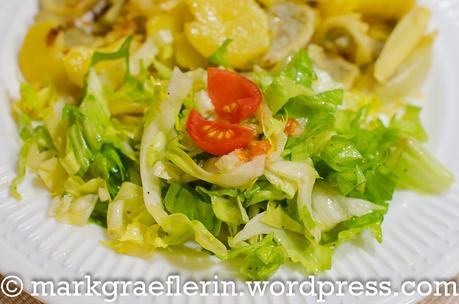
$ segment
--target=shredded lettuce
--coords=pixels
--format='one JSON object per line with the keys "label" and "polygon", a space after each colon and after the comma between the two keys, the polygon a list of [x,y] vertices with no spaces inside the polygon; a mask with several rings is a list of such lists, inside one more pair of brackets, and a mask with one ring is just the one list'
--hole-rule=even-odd
{"label": "shredded lettuce", "polygon": [[286,76],[295,81],[295,83],[302,85],[308,88],[312,88],[313,81],[317,80],[317,76],[315,72],[313,67],[313,63],[308,54],[305,50],[301,50],[294,54],[288,63],[286,67],[281,73]]}
{"label": "shredded lettuce", "polygon": [[53,200],[48,213],[59,221],[64,223],[76,225],[86,225],[97,203],[101,198],[105,198],[104,194],[106,190],[106,185],[104,179],[93,179],[86,182],[78,177],[71,177],[65,182],[64,189],[64,193],[60,196],[56,196]]}
{"label": "shredded lettuce", "polygon": [[394,173],[398,188],[413,190],[421,193],[434,194],[443,192],[451,186],[454,180],[453,176],[446,167],[433,157],[429,152],[413,139],[409,139],[399,144],[403,150],[399,159],[395,164]]}
{"label": "shredded lettuce", "polygon": [[290,99],[300,95],[306,94],[311,92],[307,88],[297,83],[292,79],[284,75],[280,75],[273,79],[270,85],[265,91],[266,101],[269,107],[274,114],[281,110],[284,106]]}
{"label": "shredded lettuce", "polygon": [[277,230],[275,233],[277,239],[282,245],[291,261],[295,263],[300,263],[307,272],[314,274],[330,269],[333,255],[334,249],[328,246],[321,245],[317,244],[301,235],[287,231],[281,230]]}
{"label": "shredded lettuce", "polygon": [[230,245],[238,249],[246,247],[239,247],[244,246],[244,242],[253,237],[266,234],[266,235],[273,234],[275,238],[286,252],[286,256],[294,263],[300,263],[309,273],[316,273],[330,268],[333,251],[331,247],[318,244],[299,234],[268,226],[262,222],[265,213],[264,211],[251,219],[239,233],[231,240]]}
{"label": "shredded lettuce", "polygon": [[152,105],[148,119],[144,129],[142,140],[142,145],[140,151],[140,168],[143,186],[144,197],[147,208],[158,223],[162,217],[167,216],[162,203],[160,179],[152,174],[150,168],[154,167],[157,162],[165,159],[166,155],[168,140],[174,137],[174,126],[176,117],[180,110],[182,103],[192,88],[192,79],[178,69],[175,69],[168,88],[168,97],[159,103]]}
{"label": "shredded lettuce", "polygon": [[338,105],[342,104],[343,96],[344,91],[341,89],[334,90],[323,92],[316,95],[308,96],[304,95],[300,95],[290,99],[284,107],[284,109],[287,113],[289,117],[296,118],[306,118],[312,116],[317,112],[335,112]]}
{"label": "shredded lettuce", "polygon": [[242,258],[240,265],[240,272],[246,279],[253,280],[265,280],[272,276],[284,262],[285,258],[285,254],[283,249],[274,238],[273,234],[269,234],[262,239],[261,241],[251,245],[231,250],[228,255],[228,259]]}
{"label": "shredded lettuce", "polygon": [[[254,117],[241,122],[252,130],[256,141],[270,144],[270,150],[260,155],[252,154],[254,145],[217,157],[201,151],[189,136],[186,124],[190,111],[197,108],[206,118],[216,115],[207,90],[207,72],[201,68],[186,72],[173,67],[172,39],[152,35],[141,43],[129,37],[112,53],[95,52],[86,69],[85,85],[78,96],[71,97],[51,86],[21,85],[21,99],[14,107],[23,144],[19,154],[18,175],[12,182],[11,193],[19,198],[18,188],[28,169],[39,176],[54,198],[48,212],[60,222],[76,225],[96,224],[107,229],[109,239],[103,243],[119,253],[148,258],[158,249],[176,246],[187,246],[193,241],[206,251],[237,266],[243,278],[254,280],[267,280],[286,262],[296,263],[309,273],[317,273],[330,268],[334,251],[343,243],[357,238],[367,230],[379,241],[383,241],[381,226],[395,190],[400,187],[431,195],[447,190],[454,180],[448,170],[421,145],[428,139],[420,118],[420,108],[408,105],[386,120],[379,117],[383,107],[375,97],[345,91],[334,84],[327,89],[317,83],[318,78],[327,79],[324,71],[316,71],[306,51],[302,49],[268,71],[257,67],[245,74],[259,84],[264,99]],[[209,59],[209,65],[227,67],[226,52],[232,40],[228,39]],[[296,125],[296,132],[287,132],[286,125]]]}
{"label": "shredded lettuce", "polygon": [[321,227],[321,230],[326,231],[334,227],[339,223],[344,222],[354,217],[361,217],[371,213],[374,211],[386,211],[386,207],[363,200],[359,199],[345,197],[329,186],[325,183],[322,182],[315,185],[312,196],[312,206],[314,217]]}
{"label": "shredded lettuce", "polygon": [[246,188],[252,185],[258,177],[262,175],[264,171],[265,161],[265,156],[261,156],[255,157],[252,161],[245,163],[231,171],[219,173],[213,173],[205,170],[201,167],[184,151],[175,143],[172,143],[167,151],[167,158],[179,168],[188,174],[198,179],[227,188]]}
{"label": "shredded lettuce", "polygon": [[300,234],[304,233],[304,229],[302,225],[298,222],[289,216],[289,214],[285,211],[283,209],[281,205],[276,205],[271,201],[268,205],[267,211],[266,211],[265,215],[261,218],[261,222],[267,225],[280,229],[286,230]]}
{"label": "shredded lettuce", "polygon": [[281,201],[287,198],[288,194],[277,188],[266,180],[258,180],[253,186],[252,188],[244,192],[245,201],[244,202],[244,206],[247,207],[258,204],[258,203],[268,201]]}
{"label": "shredded lettuce", "polygon": [[172,214],[175,213],[183,213],[191,220],[195,220],[199,221],[210,231],[217,236],[220,229],[220,222],[213,212],[213,204],[206,203],[205,201],[201,200],[197,193],[183,185],[172,183],[169,188],[164,199],[164,204],[167,211]]}
{"label": "shredded lettuce", "polygon": [[304,162],[280,161],[275,163],[269,164],[265,173],[265,177],[275,186],[287,194],[289,199],[296,197],[296,206],[299,218],[303,224],[309,231],[314,238],[320,239],[312,212],[312,208],[311,197],[314,183],[317,177],[317,173],[309,162]]}
{"label": "shredded lettuce", "polygon": [[130,49],[133,38],[133,36],[128,36],[118,50],[115,52],[107,53],[99,52],[95,52],[92,57],[90,67],[94,67],[95,66],[99,63],[105,61],[113,61],[119,59],[124,59],[125,62],[126,72],[125,76],[127,76],[131,73],[129,72],[130,66],[130,60],[129,62],[130,54]]}
{"label": "shredded lettuce", "polygon": [[243,201],[245,200],[244,193],[235,189],[220,188],[213,190],[209,190],[201,186],[196,186],[196,192],[200,194],[202,198],[212,204],[212,208],[215,215],[218,219],[225,223],[229,226],[236,226],[248,222],[249,218],[247,214],[246,210],[243,205]]}
{"label": "shredded lettuce", "polygon": [[419,107],[411,105],[407,105],[405,109],[403,114],[399,117],[394,117],[391,121],[391,128],[397,129],[403,134],[411,137],[420,142],[425,142],[428,138],[427,134],[421,122],[420,118],[420,114],[421,110]]}
{"label": "shredded lettuce", "polygon": [[166,245],[159,236],[159,227],[155,222],[153,218],[148,212],[143,202],[143,192],[141,187],[132,183],[126,182],[122,184],[119,192],[112,202],[109,203],[107,217],[107,230],[111,239],[105,244],[120,253],[144,257],[148,258],[157,247],[166,247]]}
{"label": "shredded lettuce", "polygon": [[303,50],[296,53],[290,60],[285,63],[284,62],[285,68],[271,78],[270,83],[264,90],[266,101],[272,112],[275,114],[292,98],[301,95],[307,95],[313,92],[311,88],[313,81],[317,79],[317,77],[314,71],[312,62],[309,57],[306,51]]}
{"label": "shredded lettuce", "polygon": [[185,242],[194,236],[195,241],[199,243],[203,248],[222,256],[226,255],[226,248],[200,221],[193,219],[189,219],[184,213],[175,213],[170,215],[166,212],[162,197],[161,186],[161,181],[150,168],[154,167],[158,162],[166,160],[170,153],[167,148],[168,142],[176,136],[174,127],[177,117],[182,106],[183,101],[192,89],[193,80],[189,75],[182,73],[179,69],[175,69],[168,87],[168,96],[159,103],[152,106],[145,128],[142,140],[142,144],[140,154],[140,167],[145,205],[147,209],[161,228],[168,235],[164,240],[167,245],[178,245]]}
{"label": "shredded lettuce", "polygon": [[332,229],[323,233],[322,234],[321,244],[326,245],[331,248],[335,248],[343,243],[354,239],[360,235],[364,231],[370,231],[373,236],[380,242],[382,242],[382,236],[381,225],[384,219],[384,216],[387,210],[381,211],[374,211],[370,213],[360,217],[353,217],[346,221],[342,222],[337,225]]}

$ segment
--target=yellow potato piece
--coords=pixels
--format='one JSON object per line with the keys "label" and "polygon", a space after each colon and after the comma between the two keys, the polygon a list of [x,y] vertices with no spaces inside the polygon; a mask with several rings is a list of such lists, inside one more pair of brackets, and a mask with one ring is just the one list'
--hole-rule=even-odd
{"label": "yellow potato piece", "polygon": [[321,0],[319,3],[319,8],[323,16],[327,17],[345,15],[356,11],[361,13],[366,16],[378,17],[385,19],[395,19],[399,18],[408,12],[415,5],[415,0]]}
{"label": "yellow potato piece", "polygon": [[[319,2],[319,9],[323,17],[330,17],[344,15],[354,12],[358,5],[358,2],[363,0],[323,0]],[[402,1],[404,0],[397,0]]]}
{"label": "yellow potato piece", "polygon": [[53,22],[41,22],[32,26],[26,36],[23,44],[19,53],[19,64],[23,74],[27,81],[31,83],[42,83],[40,84],[54,83],[58,87],[66,86],[67,78],[65,70],[62,61],[62,47],[60,42],[61,38],[56,26]]}
{"label": "yellow potato piece", "polygon": [[190,42],[203,56],[207,58],[213,54],[223,43],[227,39],[232,39],[232,43],[228,46],[227,59],[230,65],[237,68],[243,68],[259,56],[267,51],[270,43],[269,35],[268,20],[265,13],[254,0],[187,0],[195,20],[185,25],[186,36]]}
{"label": "yellow potato piece", "polygon": [[380,83],[387,81],[392,76],[393,76],[399,67],[410,55],[415,49],[424,36],[428,26],[430,18],[430,11],[426,8],[418,6],[413,9],[399,22],[394,30],[389,37],[380,55],[375,64],[374,76]]}
{"label": "yellow potato piece", "polygon": [[397,100],[417,93],[428,73],[432,62],[432,49],[436,36],[436,32],[423,37],[413,52],[397,69],[396,73],[386,82],[382,84],[378,84],[375,89],[375,92],[384,98],[390,100]]}
{"label": "yellow potato piece", "polygon": [[127,5],[131,5],[138,12],[145,16],[154,16],[158,14],[158,13],[169,14],[171,10],[182,4],[182,0],[130,0]]}
{"label": "yellow potato piece", "polygon": [[146,25],[147,35],[150,36],[161,35],[161,32],[168,31],[173,34],[178,33],[184,33],[184,25],[187,20],[191,20],[192,16],[191,17],[190,9],[188,5],[184,3],[180,3],[173,8],[165,12],[160,11],[153,15],[149,17]]}
{"label": "yellow potato piece", "polygon": [[201,67],[205,67],[207,64],[207,60],[195,49],[193,47],[188,40],[184,33],[175,35],[175,51],[176,49],[175,58],[176,62],[180,67],[190,69],[192,70]]}
{"label": "yellow potato piece", "polygon": [[180,32],[183,27],[183,22],[177,17],[181,17],[170,14],[163,14],[161,15],[156,15],[148,19],[146,26],[148,36],[152,36],[158,32],[166,30],[172,32]]}
{"label": "yellow potato piece", "polygon": [[395,18],[399,18],[404,15],[410,10],[414,7],[416,0],[357,0],[357,10],[365,15],[385,18],[390,19]]}
{"label": "yellow potato piece", "polygon": [[159,49],[159,53],[158,58],[164,63],[171,66],[174,65],[174,53],[178,52],[177,48],[172,47],[177,34],[178,35],[184,33],[184,24],[187,20],[191,20],[191,14],[189,10],[189,5],[182,3],[177,5],[172,9],[166,12],[159,12],[149,18],[146,25],[147,35],[153,38],[153,41]]}
{"label": "yellow potato piece", "polygon": [[79,87],[83,87],[85,75],[87,74],[93,52],[91,49],[84,47],[76,47],[71,49],[64,55],[63,60],[65,70],[70,81],[74,84]]}
{"label": "yellow potato piece", "polygon": [[271,7],[274,3],[276,1],[272,0],[258,0],[259,3],[266,7]]}

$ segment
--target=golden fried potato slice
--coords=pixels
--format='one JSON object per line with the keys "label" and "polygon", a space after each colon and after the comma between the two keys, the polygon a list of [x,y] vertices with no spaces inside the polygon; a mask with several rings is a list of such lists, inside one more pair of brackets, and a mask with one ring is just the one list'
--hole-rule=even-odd
{"label": "golden fried potato slice", "polygon": [[19,53],[19,64],[23,74],[27,81],[31,83],[39,83],[43,84],[54,83],[57,87],[62,86],[66,87],[67,76],[62,62],[63,52],[60,31],[56,24],[52,22],[41,22],[32,26],[26,36]]}
{"label": "golden fried potato slice", "polygon": [[228,49],[227,58],[230,65],[237,68],[243,68],[267,50],[270,44],[268,19],[265,13],[254,0],[187,0],[195,20],[185,25],[186,35],[191,45],[207,58],[213,54],[223,43],[227,39],[233,39]]}

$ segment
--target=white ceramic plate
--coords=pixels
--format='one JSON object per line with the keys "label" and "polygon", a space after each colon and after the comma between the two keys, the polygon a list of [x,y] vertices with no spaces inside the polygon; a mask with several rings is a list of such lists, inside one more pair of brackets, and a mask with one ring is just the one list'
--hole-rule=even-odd
{"label": "white ceramic plate", "polygon": [[[160,279],[171,273],[180,273],[185,278],[211,278],[217,273],[220,278],[232,278],[231,271],[218,264],[216,260],[199,256],[189,257],[158,254],[148,261],[116,254],[100,245],[99,241],[104,239],[104,231],[93,225],[79,228],[58,224],[46,215],[50,197],[35,179],[29,178],[21,188],[24,199],[20,202],[14,201],[8,194],[9,183],[15,175],[15,166],[20,145],[15,126],[10,114],[10,99],[17,96],[20,76],[16,62],[17,51],[36,10],[36,0],[0,0],[0,124],[1,128],[0,143],[0,272],[17,274],[24,279],[27,287],[29,280],[38,278],[69,279],[89,273],[103,279],[114,278],[137,279]],[[395,285],[408,278],[444,279],[459,273],[459,186],[456,182],[449,192],[437,197],[424,197],[409,193],[397,193],[383,226],[384,242],[380,245],[373,241],[359,246],[348,244],[339,249],[335,257],[332,270],[322,275],[330,279],[391,279]],[[446,163],[455,176],[459,176],[459,138],[456,133],[459,128],[459,8],[459,0],[426,0],[421,2],[431,7],[434,13],[432,27],[439,31],[432,70],[424,88],[423,119],[430,135],[429,147],[439,159]],[[236,298],[206,299],[206,303],[223,302],[228,303],[279,302],[315,302],[315,298],[251,298],[246,296]],[[328,303],[411,303],[419,296],[405,297],[400,296],[383,298],[329,298]],[[98,298],[44,298],[49,303],[104,303]],[[275,276],[280,279],[300,278],[304,275],[290,268],[284,268]],[[190,298],[162,298],[156,300],[160,303],[203,301]],[[152,303],[152,299],[124,298],[121,303]]]}

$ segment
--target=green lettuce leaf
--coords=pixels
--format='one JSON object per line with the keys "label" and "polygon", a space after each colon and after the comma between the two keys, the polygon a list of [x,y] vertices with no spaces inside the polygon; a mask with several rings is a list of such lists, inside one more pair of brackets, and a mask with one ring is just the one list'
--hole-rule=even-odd
{"label": "green lettuce leaf", "polygon": [[405,109],[403,115],[399,117],[394,117],[391,121],[390,128],[396,129],[400,132],[405,135],[413,138],[420,142],[425,142],[428,138],[427,134],[421,122],[420,117],[421,108],[412,105],[408,105]]}
{"label": "green lettuce leaf", "polygon": [[279,205],[276,206],[274,203],[270,202],[266,211],[265,215],[261,218],[261,222],[269,226],[293,232],[300,234],[304,234],[304,226],[295,220],[290,217],[287,212],[283,210],[283,208]]}
{"label": "green lettuce leaf", "polygon": [[133,38],[133,36],[128,36],[118,50],[114,52],[109,53],[97,52],[94,53],[91,60],[90,68],[92,68],[96,65],[101,62],[108,61],[113,61],[119,59],[124,59],[127,68],[126,73],[126,75],[129,75],[129,66],[130,48]]}
{"label": "green lettuce leaf", "polygon": [[240,263],[240,272],[246,279],[253,280],[265,280],[270,278],[284,262],[285,258],[285,254],[283,249],[276,241],[273,235],[271,234],[264,237],[260,242],[244,247],[231,250],[228,255],[232,259],[237,257],[242,259]]}
{"label": "green lettuce leaf", "polygon": [[352,142],[344,138],[336,136],[331,138],[325,146],[322,151],[320,157],[329,167],[338,172],[343,170],[349,167],[354,167],[362,163],[363,157],[353,144]]}
{"label": "green lettuce leaf", "polygon": [[320,153],[325,145],[332,136],[336,133],[335,124],[338,113],[338,105],[342,104],[343,91],[339,89],[310,96],[302,95],[296,97],[290,100],[285,107],[286,114],[304,121],[303,131],[302,135],[289,137],[282,155],[286,159],[297,161],[305,160]]}
{"label": "green lettuce leaf", "polygon": [[[225,245],[218,240],[200,221],[195,220],[191,220],[183,213],[168,214],[165,209],[162,197],[161,179],[155,173],[152,169],[162,162],[167,161],[166,157],[169,157],[168,146],[169,141],[171,141],[177,136],[174,126],[181,108],[184,100],[192,90],[193,80],[188,74],[184,74],[177,67],[174,71],[167,90],[168,94],[158,103],[152,105],[147,116],[141,143],[140,154],[140,170],[142,182],[144,202],[148,211],[166,235],[161,241],[168,245],[177,245],[182,244],[192,238],[204,248],[220,256],[225,256],[227,251]],[[189,157],[186,153],[182,151],[187,157]]]}
{"label": "green lettuce leaf", "polygon": [[164,209],[161,194],[161,183],[160,178],[156,176],[151,168],[155,167],[157,163],[165,160],[168,142],[173,139],[176,135],[174,128],[175,122],[184,100],[192,89],[192,79],[178,69],[175,69],[168,88],[168,93],[159,103],[151,105],[151,109],[147,115],[144,131],[141,142],[140,155],[140,171],[142,180],[145,204],[150,213],[155,219],[159,223],[167,214]]}
{"label": "green lettuce leaf", "polygon": [[94,158],[94,156],[85,138],[82,124],[78,121],[69,128],[68,139],[70,153],[73,154],[78,164],[78,168],[77,170],[78,174],[83,175],[87,172]]}
{"label": "green lettuce leaf", "polygon": [[54,197],[49,209],[49,214],[54,217],[59,221],[63,223],[75,225],[86,225],[96,205],[99,200],[103,201],[107,198],[104,194],[107,190],[105,181],[101,179],[92,179],[88,181],[85,181],[78,177],[70,177],[65,182],[63,195]]}
{"label": "green lettuce leaf", "polygon": [[279,243],[281,244],[290,260],[295,263],[300,263],[308,273],[315,274],[327,270],[331,268],[332,258],[334,249],[328,246],[319,245],[299,234],[283,230],[277,230],[274,234]]}
{"label": "green lettuce leaf", "polygon": [[336,110],[338,105],[342,105],[344,91],[341,89],[334,90],[328,91],[314,95],[310,96],[304,95],[300,95],[290,99],[284,107],[284,109],[287,113],[289,117],[296,118],[307,118],[309,119],[313,116],[323,112],[333,114]]}
{"label": "green lettuce leaf", "polygon": [[150,215],[143,202],[143,195],[142,188],[134,183],[126,182],[122,184],[117,196],[109,204],[107,214],[107,230],[110,238],[106,245],[112,248],[117,252],[124,254],[149,258],[156,248],[168,246],[159,236],[159,225],[155,224],[154,218]]}
{"label": "green lettuce leaf", "polygon": [[[94,151],[98,151],[106,139],[106,131],[110,123],[111,114],[108,106],[108,102],[100,87],[101,85],[94,70],[90,70],[89,75],[89,85],[87,93],[80,106],[80,111],[82,115],[82,124],[85,137],[90,147]],[[92,89],[93,86],[98,88]],[[98,90],[95,92],[92,90]]]}
{"label": "green lettuce leaf", "polygon": [[413,139],[409,139],[401,142],[399,147],[402,151],[400,157],[394,166],[395,181],[398,187],[405,189],[413,190],[421,193],[432,194],[440,193],[448,189],[454,181],[454,177],[447,168],[432,156],[430,152],[429,152]]}
{"label": "green lettuce leaf", "polygon": [[214,234],[218,235],[221,223],[215,215],[213,211],[213,205],[205,202],[201,200],[197,193],[193,190],[180,184],[174,183],[170,185],[168,190],[164,199],[164,203],[166,210],[170,213],[183,213],[191,220],[198,220],[210,231]]}
{"label": "green lettuce leaf", "polygon": [[294,97],[310,93],[309,89],[297,83],[292,79],[284,75],[279,76],[274,78],[271,83],[269,87],[264,91],[265,100],[272,112],[275,114],[280,111],[289,100]]}
{"label": "green lettuce leaf", "polygon": [[328,231],[322,233],[321,244],[329,246],[332,248],[336,248],[343,243],[356,238],[364,231],[370,231],[373,236],[379,241],[377,242],[382,242],[382,234],[381,225],[384,219],[384,215],[387,210],[382,211],[374,211],[370,213],[360,217],[353,217],[346,221],[340,223],[332,229]]}
{"label": "green lettuce leaf", "polygon": [[243,207],[242,202],[245,198],[245,192],[242,192],[236,189],[222,188],[217,189],[213,190],[208,190],[203,187],[199,186],[195,189],[204,199],[209,201],[212,205],[213,211],[219,220],[230,225],[236,225],[245,224],[248,220],[248,216],[245,208]]}
{"label": "green lettuce leaf", "polygon": [[313,81],[317,80],[317,76],[315,72],[313,67],[313,63],[308,54],[306,50],[301,50],[296,53],[288,64],[285,70],[281,72],[284,75],[295,81],[295,83],[303,85],[304,87],[311,88]]}
{"label": "green lettuce leaf", "polygon": [[354,217],[360,217],[371,213],[374,211],[386,212],[387,207],[369,202],[364,200],[346,197],[325,183],[324,182],[320,182],[315,185],[312,196],[312,206],[314,218],[318,223],[322,231],[330,230],[331,229],[338,224],[346,221]]}
{"label": "green lettuce leaf", "polygon": [[272,77],[269,85],[263,85],[263,90],[266,102],[274,115],[292,98],[301,95],[310,95],[312,92],[311,88],[313,81],[317,79],[317,76],[314,71],[312,62],[309,57],[306,51],[300,49],[292,58],[289,62],[285,63],[283,68],[278,67],[281,71],[276,74]]}
{"label": "green lettuce leaf", "polygon": [[319,231],[312,215],[312,209],[311,198],[313,187],[317,177],[317,173],[310,163],[304,162],[279,161],[268,165],[264,176],[276,187],[287,194],[289,199],[296,197],[296,206],[299,217],[302,223],[315,239],[320,239]]}
{"label": "green lettuce leaf", "polygon": [[264,173],[265,156],[259,156],[250,161],[239,166],[228,172],[218,173],[214,173],[207,171],[200,166],[184,151],[182,149],[176,141],[172,141],[169,145],[166,155],[167,159],[173,163],[179,168],[188,174],[198,179],[226,188],[248,188]]}
{"label": "green lettuce leaf", "polygon": [[107,183],[108,188],[110,193],[113,198],[117,193],[122,183],[127,180],[127,175],[125,166],[118,152],[112,145],[108,144],[104,144],[101,149],[99,153],[94,156],[94,161],[91,166],[91,173],[95,176],[99,176],[103,178]]}
{"label": "green lettuce leaf", "polygon": [[258,180],[251,189],[244,192],[244,205],[246,208],[264,201],[280,201],[286,199],[288,195],[284,192],[280,190],[273,185],[267,180]]}
{"label": "green lettuce leaf", "polygon": [[232,39],[226,39],[216,52],[215,52],[208,58],[208,62],[210,66],[214,66],[218,67],[221,66],[226,68],[229,67],[228,60],[227,62],[226,55],[228,50],[228,46],[232,43]]}
{"label": "green lettuce leaf", "polygon": [[94,209],[91,214],[89,219],[89,223],[92,223],[97,225],[103,228],[107,228],[107,216],[109,204],[108,202],[104,202],[98,201],[96,204]]}
{"label": "green lettuce leaf", "polygon": [[262,223],[262,219],[265,215],[264,211],[250,220],[241,231],[230,240],[230,245],[238,250],[245,250],[244,241],[245,241],[255,236],[273,234],[276,240],[282,247],[285,251],[287,257],[294,263],[300,263],[309,273],[317,273],[329,269],[331,265],[332,255],[334,250],[332,247],[320,245],[315,242],[310,240],[302,235],[292,232],[272,227]]}

